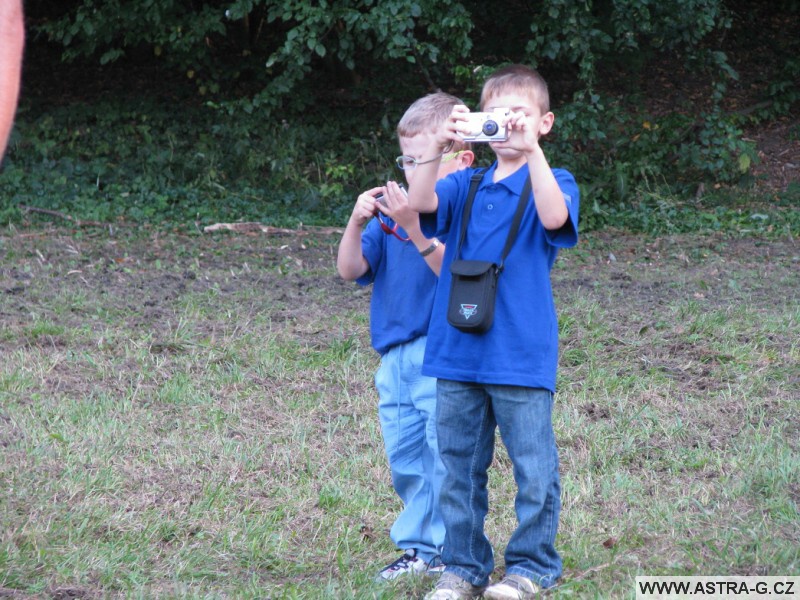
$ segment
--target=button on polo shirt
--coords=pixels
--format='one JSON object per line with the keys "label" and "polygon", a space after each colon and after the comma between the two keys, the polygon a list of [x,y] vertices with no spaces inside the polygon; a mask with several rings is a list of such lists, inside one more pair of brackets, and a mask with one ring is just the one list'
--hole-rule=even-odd
{"label": "button on polo shirt", "polygon": [[[503,246],[504,246],[519,199],[519,191],[524,183],[524,176],[519,172],[500,182],[492,182],[490,173],[485,177],[478,189],[469,228],[462,249],[461,258],[475,260],[485,260],[499,262]],[[521,185],[519,189],[514,189],[517,185]]]}

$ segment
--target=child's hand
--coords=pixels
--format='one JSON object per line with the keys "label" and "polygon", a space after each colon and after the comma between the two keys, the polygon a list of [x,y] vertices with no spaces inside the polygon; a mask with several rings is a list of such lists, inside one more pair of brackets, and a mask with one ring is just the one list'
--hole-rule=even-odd
{"label": "child's hand", "polygon": [[[520,111],[511,111],[508,116],[509,142],[514,141],[514,148],[526,153],[535,150],[538,145],[539,136],[539,132],[535,125],[533,118]],[[518,135],[514,136],[515,131]]]}
{"label": "child's hand", "polygon": [[359,195],[355,205],[350,219],[354,221],[359,225],[363,225],[378,213],[378,203],[375,198],[378,194],[385,193],[385,188],[381,187],[377,187],[366,191]]}
{"label": "child's hand", "polygon": [[437,133],[436,140],[440,151],[443,151],[454,142],[462,141],[464,135],[471,132],[462,125],[469,120],[467,116],[471,111],[466,105],[455,105],[453,108],[449,117],[442,125]]}
{"label": "child's hand", "polygon": [[527,155],[536,151],[539,149],[539,141],[541,137],[549,132],[552,126],[553,120],[552,113],[549,112],[544,115],[535,114],[529,115],[522,111],[513,111],[508,114],[507,123],[509,130],[509,139],[503,145],[509,148],[520,151]]}
{"label": "child's hand", "polygon": [[398,183],[391,181],[386,184],[383,198],[383,202],[379,202],[377,205],[380,211],[390,217],[404,229],[407,231],[411,228],[418,226],[419,218],[418,214],[409,207],[407,193],[402,189]]}

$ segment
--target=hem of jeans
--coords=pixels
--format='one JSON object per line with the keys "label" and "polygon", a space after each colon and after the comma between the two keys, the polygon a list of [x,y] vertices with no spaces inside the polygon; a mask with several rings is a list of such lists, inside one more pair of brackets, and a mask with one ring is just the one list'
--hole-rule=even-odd
{"label": "hem of jeans", "polygon": [[417,550],[416,558],[423,560],[426,564],[430,564],[434,560],[441,555],[437,553],[430,553],[422,551],[418,549]]}
{"label": "hem of jeans", "polygon": [[479,577],[475,577],[467,570],[457,566],[446,565],[445,572],[454,574],[470,583],[472,585],[479,588],[486,588],[489,582],[489,576]]}
{"label": "hem of jeans", "polygon": [[441,554],[438,550],[428,547],[421,547],[412,543],[407,543],[405,544],[397,544],[397,549],[404,553],[413,550],[415,553],[415,557],[420,559],[427,563],[428,563],[435,558],[440,556]]}
{"label": "hem of jeans", "polygon": [[538,586],[543,589],[547,589],[555,586],[561,575],[547,574],[542,575],[542,574],[519,567],[511,567],[506,570],[506,575],[517,575],[522,576],[531,580]]}

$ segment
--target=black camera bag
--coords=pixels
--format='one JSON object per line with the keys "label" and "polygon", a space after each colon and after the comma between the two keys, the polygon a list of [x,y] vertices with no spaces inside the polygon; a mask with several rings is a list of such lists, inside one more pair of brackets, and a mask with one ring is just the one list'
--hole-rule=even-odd
{"label": "black camera bag", "polygon": [[499,273],[498,267],[494,262],[463,260],[456,260],[450,265],[451,279],[451,284],[447,318],[450,324],[463,332],[472,333],[484,333],[492,326],[494,317],[494,306],[497,282]]}
{"label": "black camera bag", "polygon": [[464,207],[459,240],[454,261],[450,264],[451,282],[447,313],[448,323],[465,333],[484,333],[490,329],[494,320],[496,291],[499,275],[503,271],[505,259],[515,240],[531,188],[530,178],[528,177],[519,201],[499,264],[487,261],[463,260],[458,258],[471,214],[473,202],[479,184],[483,177],[484,172],[480,171],[472,175],[468,196]]}

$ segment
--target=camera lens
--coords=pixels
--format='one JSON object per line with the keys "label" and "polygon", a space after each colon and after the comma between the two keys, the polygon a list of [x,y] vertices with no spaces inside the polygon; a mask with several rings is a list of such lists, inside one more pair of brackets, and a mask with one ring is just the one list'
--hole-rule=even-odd
{"label": "camera lens", "polygon": [[491,120],[488,120],[484,122],[482,129],[482,133],[487,136],[492,136],[496,134],[499,128],[496,122]]}

